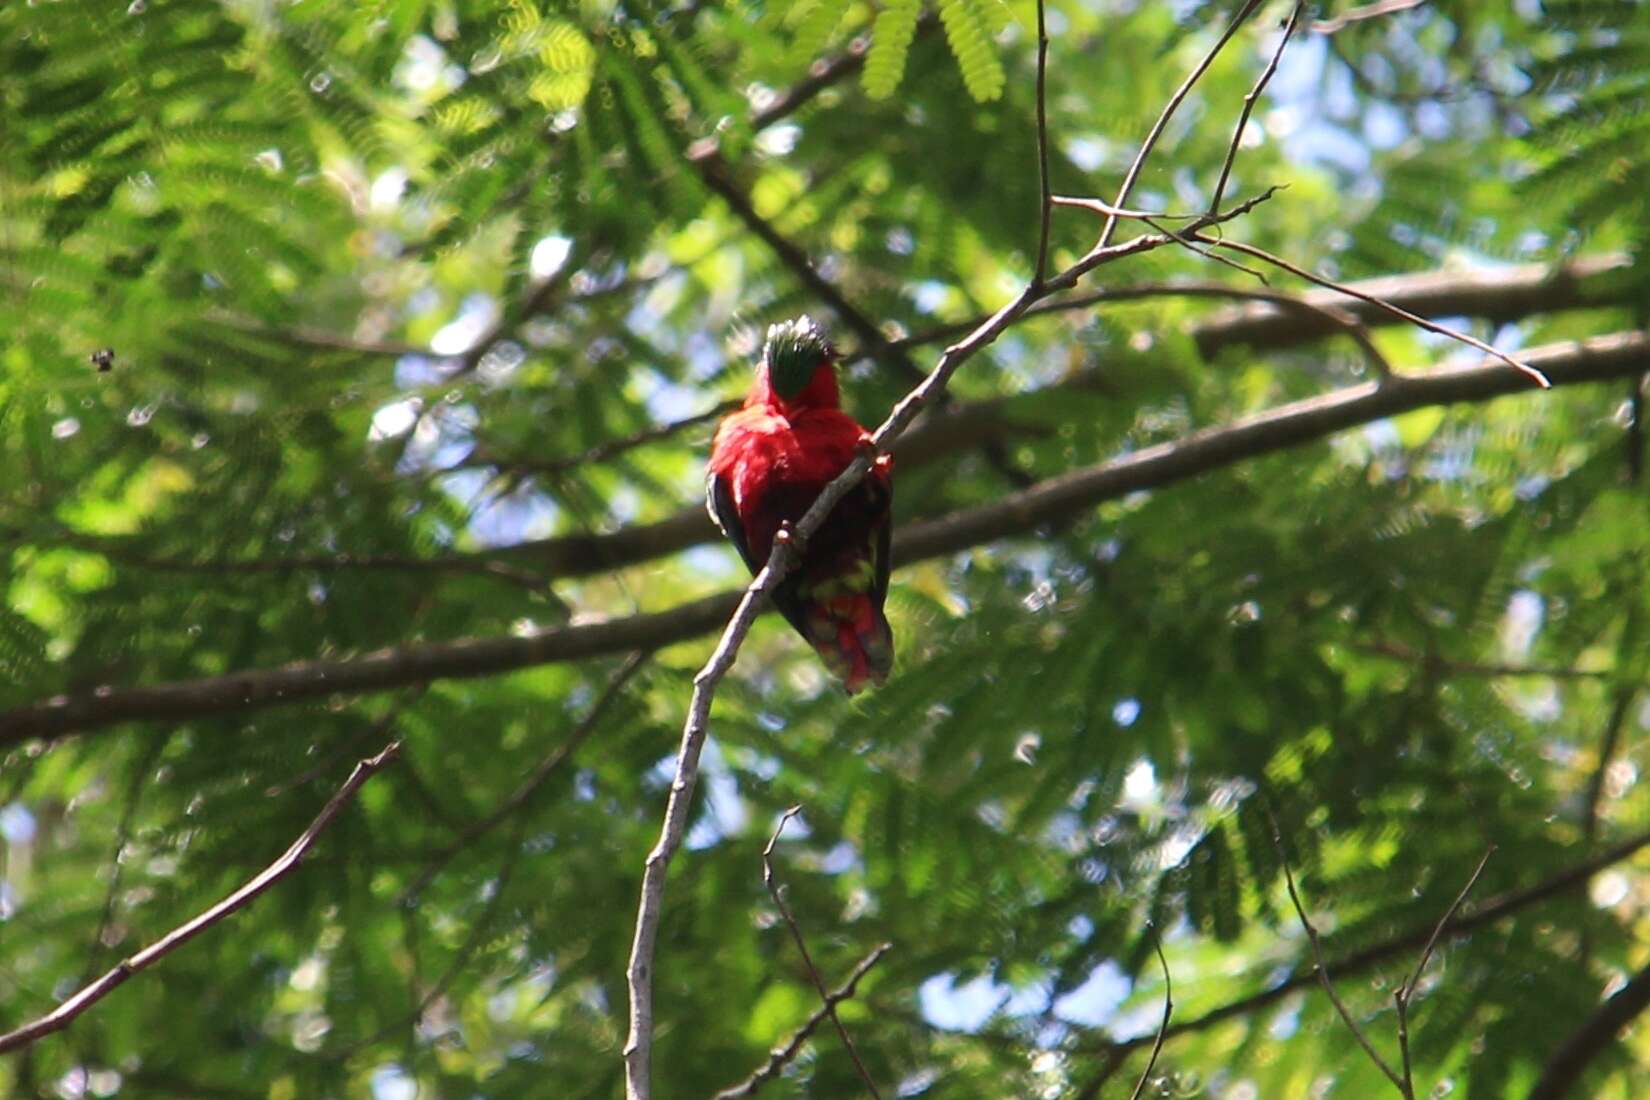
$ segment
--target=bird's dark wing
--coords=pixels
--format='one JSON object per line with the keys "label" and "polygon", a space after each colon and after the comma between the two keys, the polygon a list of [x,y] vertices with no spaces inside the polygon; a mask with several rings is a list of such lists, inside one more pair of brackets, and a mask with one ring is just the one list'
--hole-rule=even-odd
{"label": "bird's dark wing", "polygon": [[873,568],[873,580],[870,594],[874,605],[879,609],[885,604],[891,569],[891,482],[885,475],[878,477],[878,470],[873,469],[864,482],[873,498],[874,531],[871,542],[871,557]]}
{"label": "bird's dark wing", "polygon": [[754,575],[764,563],[754,561],[741,523],[734,504],[732,489],[725,478],[707,470],[706,487],[706,506],[711,518],[727,538],[731,541],[748,568]]}

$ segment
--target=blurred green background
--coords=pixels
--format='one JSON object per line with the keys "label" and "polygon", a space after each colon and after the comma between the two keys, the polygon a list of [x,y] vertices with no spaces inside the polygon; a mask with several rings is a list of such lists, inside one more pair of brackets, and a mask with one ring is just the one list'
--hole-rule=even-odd
{"label": "blurred green background", "polygon": [[[1020,0],[635,4],[460,0],[71,0],[0,5],[0,1031],[22,1024],[257,873],[298,836],[359,759],[402,737],[403,758],[367,783],[294,875],[55,1034],[0,1060],[0,1093],[22,1097],[447,1098],[617,1095],[632,917],[694,674],[743,572],[698,505],[714,413],[743,392],[764,326],[809,311],[847,348],[845,402],[873,425],[935,360],[949,328],[1007,302],[1036,257],[1035,7]],[[1174,981],[1174,1022],[1145,1095],[1280,1100],[1391,1092],[1318,988],[1272,838],[1273,817],[1346,1005],[1384,1057],[1398,1059],[1393,993],[1486,850],[1498,849],[1420,980],[1409,1024],[1417,1095],[1521,1098],[1606,997],[1650,983],[1650,794],[1637,786],[1647,743],[1650,523],[1640,424],[1650,217],[1650,10],[1642,3],[1441,2],[1310,9],[1242,137],[1229,197],[1288,187],[1223,232],[1338,280],[1383,279],[1382,291],[1578,383],[1541,393],[1476,352],[1363,309],[1377,357],[1319,316],[1244,304],[1253,276],[1172,247],[1100,269],[1082,286],[1110,296],[1025,320],[964,369],[899,460],[895,508],[908,558],[889,597],[899,662],[887,688],[848,702],[782,621],[762,619],[718,697],[692,829],[669,882],[658,962],[657,1095],[703,1098],[746,1077],[819,1002],[761,880],[760,852],[783,808],[802,804],[775,861],[824,978],[833,986],[882,941],[894,945],[840,1011],[884,1097],[1128,1097],[1163,1012],[1158,936]],[[1110,198],[1167,97],[1216,40],[1236,4],[1051,1],[1047,109],[1054,190]],[[1130,205],[1200,211],[1290,5],[1266,4],[1242,27],[1168,127]],[[764,1096],[863,1096],[840,1042],[823,1028]],[[1648,1041],[1607,1027],[1573,1095],[1643,1096]],[[985,509],[1105,463],[1139,470],[1020,523]],[[1091,213],[1055,213],[1053,261],[1066,265],[1095,242]],[[1233,426],[1294,402],[1356,401],[1337,423],[1302,404],[1250,429],[1250,449],[1221,450]],[[1471,375],[1461,387],[1370,391],[1376,357],[1407,376]]]}

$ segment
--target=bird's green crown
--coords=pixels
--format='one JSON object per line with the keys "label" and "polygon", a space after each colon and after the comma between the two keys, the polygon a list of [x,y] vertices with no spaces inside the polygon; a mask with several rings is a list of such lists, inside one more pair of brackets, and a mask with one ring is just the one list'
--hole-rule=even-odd
{"label": "bird's green crown", "polygon": [[769,368],[770,385],[779,396],[788,399],[794,397],[805,388],[822,362],[834,362],[836,353],[821,327],[805,314],[792,320],[769,325],[763,356]]}

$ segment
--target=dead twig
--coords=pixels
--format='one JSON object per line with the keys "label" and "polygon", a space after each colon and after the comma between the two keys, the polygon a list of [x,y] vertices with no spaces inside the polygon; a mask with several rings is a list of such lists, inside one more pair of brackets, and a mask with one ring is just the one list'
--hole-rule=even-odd
{"label": "dead twig", "polygon": [[712,1100],[741,1100],[754,1094],[764,1084],[779,1074],[797,1055],[806,1041],[828,1015],[833,1015],[837,1004],[854,996],[858,983],[892,947],[892,943],[882,943],[857,965],[843,984],[829,994],[821,1005],[785,1043],[771,1051],[767,1062],[743,1081],[718,1092]]}
{"label": "dead twig", "polygon": [[[773,851],[787,822],[801,811],[802,807],[798,805],[790,808],[782,815],[762,854],[763,880],[796,944],[808,973],[821,998],[823,1009],[832,1022],[860,1077],[875,1100],[881,1100],[881,1095],[873,1079],[864,1064],[847,1030],[838,1016],[831,992],[827,990],[807,947],[799,925],[783,897],[783,888],[777,883],[772,866]],[[889,946],[885,944],[872,959]]]}
{"label": "dead twig", "polygon": [[1208,211],[1211,215],[1218,213],[1235,159],[1254,107],[1277,69],[1283,54],[1300,21],[1305,5],[1303,0],[1295,4],[1285,25],[1278,44],[1269,62],[1244,100],[1242,109],[1231,140]]}
{"label": "dead twig", "polygon": [[[1233,17],[1221,36],[1171,96],[1138,151],[1118,191],[1114,206],[1124,206],[1150,154],[1176,111],[1237,31],[1261,4],[1261,0],[1248,0]],[[1109,243],[1116,229],[1118,218],[1108,217],[1095,246],[1095,252],[1104,249]]]}
{"label": "dead twig", "polygon": [[1162,949],[1161,938],[1154,929],[1153,934],[1154,948],[1162,970],[1165,982],[1165,989],[1163,1015],[1145,1067],[1131,1095],[1130,1100],[1140,1100],[1157,1062],[1169,1028],[1173,1008],[1172,991],[1172,982],[1168,965]]}
{"label": "dead twig", "polygon": [[1274,845],[1284,870],[1289,896],[1310,944],[1316,976],[1329,999],[1360,1046],[1385,1077],[1409,1100],[1413,1099],[1404,1079],[1375,1049],[1336,992],[1324,962],[1319,934],[1310,920],[1300,899],[1276,820],[1271,821]]}
{"label": "dead twig", "polygon": [[1352,286],[1327,279],[1262,249],[1246,243],[1208,237],[1193,229],[1188,235],[1202,244],[1232,250],[1261,260],[1324,288],[1334,290],[1370,304],[1427,331],[1458,341],[1502,361],[1520,372],[1543,389],[1550,388],[1552,384],[1544,373],[1518,358],[1511,356],[1468,334],[1427,319]]}
{"label": "dead twig", "polygon": [[66,1028],[80,1015],[134,975],[156,964],[192,939],[244,907],[296,869],[322,833],[366,781],[396,759],[402,743],[395,740],[373,757],[359,761],[343,784],[310,824],[283,854],[250,881],[207,910],[168,933],[154,944],[117,964],[101,977],[61,1003],[55,1010],[0,1037],[0,1054],[24,1047],[44,1036]]}
{"label": "dead twig", "polygon": [[1413,9],[1424,4],[1427,0],[1380,0],[1376,2],[1352,9],[1338,16],[1313,22],[1309,28],[1315,33],[1329,35],[1337,32],[1353,24]]}
{"label": "dead twig", "polygon": [[1394,994],[1398,1034],[1402,1065],[1402,1090],[1407,1100],[1414,1100],[1414,1089],[1409,1045],[1408,1010],[1422,974],[1425,969],[1444,930],[1459,910],[1481,875],[1495,849],[1492,845],[1485,853],[1462,889],[1437,922],[1421,953],[1414,970]]}

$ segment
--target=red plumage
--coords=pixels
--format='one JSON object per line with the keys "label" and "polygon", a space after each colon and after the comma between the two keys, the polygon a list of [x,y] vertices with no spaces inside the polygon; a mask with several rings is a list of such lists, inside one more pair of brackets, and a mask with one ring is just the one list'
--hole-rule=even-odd
{"label": "red plumage", "polygon": [[[827,484],[841,473],[870,438],[864,428],[840,408],[833,348],[806,316],[770,329],[757,375],[742,408],[722,421],[714,441],[707,476],[707,504],[712,515],[754,574],[766,563],[781,525],[797,523]],[[852,694],[870,682],[883,683],[893,663],[892,635],[884,612],[889,570],[891,458],[881,455],[861,483],[840,501],[805,545],[799,566],[773,591],[774,603]]]}

